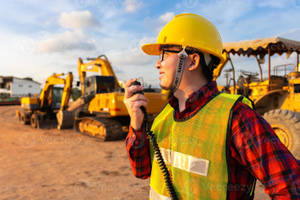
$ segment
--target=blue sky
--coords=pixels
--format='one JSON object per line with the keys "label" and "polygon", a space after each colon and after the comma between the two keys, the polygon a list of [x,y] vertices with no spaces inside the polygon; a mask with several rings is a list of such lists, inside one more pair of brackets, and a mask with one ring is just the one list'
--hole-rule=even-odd
{"label": "blue sky", "polygon": [[[25,77],[29,76],[40,82],[44,82],[45,78],[55,72],[58,73],[72,71],[76,80],[77,74],[77,61],[78,57],[86,58],[106,54],[111,62],[119,79],[125,81],[133,77],[143,77],[145,81],[155,86],[158,86],[158,73],[154,66],[156,58],[143,54],[139,46],[144,43],[154,41],[159,31],[174,15],[186,12],[191,12],[204,16],[216,25],[222,37],[224,42],[255,39],[260,38],[278,36],[300,41],[300,0],[267,0],[263,1],[257,0],[176,0],[160,1],[124,0],[54,0],[50,1],[34,0],[16,0],[6,1],[2,0],[0,10],[0,35],[1,75],[11,75],[19,77]],[[246,68],[256,72],[258,69],[254,60],[234,57],[233,61],[237,66],[241,65]],[[271,64],[296,63],[296,55],[293,54],[288,60],[283,56],[275,56]]]}

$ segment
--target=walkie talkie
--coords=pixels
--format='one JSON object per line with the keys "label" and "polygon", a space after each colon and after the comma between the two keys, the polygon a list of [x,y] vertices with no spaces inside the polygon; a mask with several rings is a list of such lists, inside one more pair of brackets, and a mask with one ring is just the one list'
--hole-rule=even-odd
{"label": "walkie talkie", "polygon": [[[170,174],[161,154],[158,144],[156,140],[155,136],[150,129],[149,123],[148,120],[148,115],[144,106],[142,106],[140,107],[144,115],[144,125],[146,133],[150,139],[150,140],[152,144],[154,153],[157,159],[158,164],[163,174],[165,181],[166,184],[172,200],[179,200],[176,193],[171,180]],[[141,85],[141,83],[140,82],[136,80],[130,85]],[[133,95],[138,94],[143,94],[145,93],[141,90],[133,93]]]}
{"label": "walkie talkie", "polygon": [[[135,80],[131,85],[132,87],[132,85],[136,85],[141,86],[141,83],[139,81]],[[133,95],[138,94],[136,93],[143,94],[145,93],[141,90],[134,92]]]}
{"label": "walkie talkie", "polygon": [[[143,106],[141,106],[141,109],[144,114],[144,122],[146,122],[147,124],[148,118],[147,113],[145,107]],[[141,86],[141,83],[139,81],[135,80],[131,85],[136,85]],[[145,93],[141,90],[134,92],[132,96],[136,94],[143,94]]]}

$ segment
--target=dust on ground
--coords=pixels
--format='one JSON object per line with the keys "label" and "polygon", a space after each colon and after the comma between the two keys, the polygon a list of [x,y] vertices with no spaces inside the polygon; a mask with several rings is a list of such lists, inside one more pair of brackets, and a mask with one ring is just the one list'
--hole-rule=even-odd
{"label": "dust on ground", "polygon": [[[20,106],[0,106],[0,199],[7,200],[46,200],[44,199],[66,200],[144,200],[148,199],[149,184],[149,180],[143,180],[135,178],[132,173],[127,156],[124,141],[102,142],[96,139],[80,134],[73,130],[66,130],[58,131],[54,125],[44,129],[34,129],[29,126],[19,124],[15,115],[15,110]],[[257,186],[256,195],[256,200],[269,199],[264,193],[262,186]]]}

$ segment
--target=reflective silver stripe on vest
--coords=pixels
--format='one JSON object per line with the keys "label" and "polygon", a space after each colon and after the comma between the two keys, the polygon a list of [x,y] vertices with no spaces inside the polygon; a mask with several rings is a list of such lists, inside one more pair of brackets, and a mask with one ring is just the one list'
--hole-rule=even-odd
{"label": "reflective silver stripe on vest", "polygon": [[155,191],[151,186],[150,189],[150,195],[149,193],[150,197],[149,196],[150,200],[170,200],[172,199],[166,196],[162,195],[161,195]]}
{"label": "reflective silver stripe on vest", "polygon": [[170,150],[171,149],[160,148],[161,153],[164,159],[165,163],[177,168],[193,173],[198,174],[203,176],[207,176],[208,172],[209,164],[209,160],[199,158],[186,154]]}

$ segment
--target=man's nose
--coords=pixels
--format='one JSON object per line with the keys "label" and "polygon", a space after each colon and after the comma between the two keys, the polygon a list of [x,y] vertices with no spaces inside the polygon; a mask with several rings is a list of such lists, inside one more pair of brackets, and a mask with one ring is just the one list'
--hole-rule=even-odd
{"label": "man's nose", "polygon": [[156,64],[155,62],[155,66],[158,70],[161,66],[161,62],[160,59],[157,59]]}

